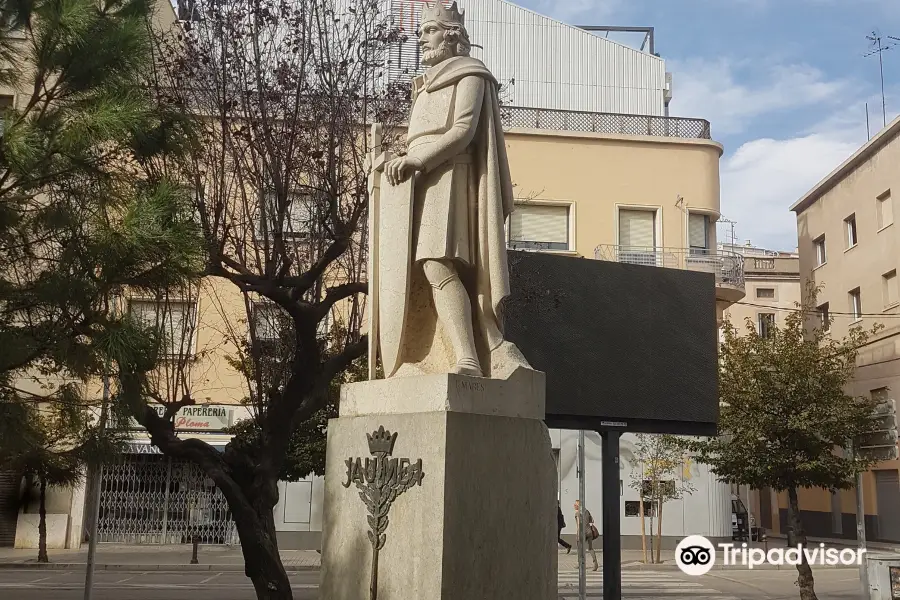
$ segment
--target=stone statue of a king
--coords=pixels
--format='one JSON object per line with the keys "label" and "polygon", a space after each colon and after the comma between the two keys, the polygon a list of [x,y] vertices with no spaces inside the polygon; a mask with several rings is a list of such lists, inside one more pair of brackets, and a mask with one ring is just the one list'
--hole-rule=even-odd
{"label": "stone statue of a king", "polygon": [[502,306],[510,292],[504,224],[515,203],[501,122],[497,80],[481,61],[469,56],[471,45],[463,17],[455,2],[449,9],[438,2],[423,9],[419,33],[422,61],[428,70],[413,80],[413,104],[408,128],[406,154],[382,162],[376,169],[382,169],[375,206],[372,266],[376,272],[370,274],[373,332],[386,377],[440,373],[505,378],[520,366],[529,366],[517,348],[503,337]]}

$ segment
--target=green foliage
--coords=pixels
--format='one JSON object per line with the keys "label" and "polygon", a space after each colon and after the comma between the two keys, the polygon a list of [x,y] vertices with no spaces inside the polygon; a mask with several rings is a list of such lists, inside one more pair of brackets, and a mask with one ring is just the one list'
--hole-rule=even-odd
{"label": "green foliage", "polygon": [[762,338],[748,319],[743,335],[729,323],[725,328],[720,355],[720,437],[685,444],[697,454],[697,460],[710,465],[714,473],[727,482],[782,491],[806,487],[845,490],[853,485],[855,474],[870,467],[870,463],[841,451],[853,438],[873,430],[872,413],[876,402],[869,398],[850,396],[844,391],[855,370],[858,350],[880,327],[865,331],[858,327],[851,328],[844,339],[835,339],[821,327],[819,315],[814,308],[819,289],[809,286],[804,304],[787,316],[782,327],[773,327],[768,337]]}
{"label": "green foliage", "polygon": [[20,95],[16,106],[3,112],[0,145],[0,331],[0,387],[31,402],[39,400],[64,401],[62,389],[46,389],[36,396],[21,392],[15,383],[25,376],[59,376],[67,380],[84,380],[101,374],[107,361],[129,360],[129,365],[146,366],[157,359],[143,333],[127,323],[125,312],[115,310],[116,299],[124,291],[148,295],[192,280],[203,267],[202,238],[193,216],[192,200],[183,188],[169,181],[162,166],[189,134],[185,121],[153,98],[143,81],[152,63],[151,40],[147,20],[152,12],[151,0],[0,0],[1,27],[25,33],[23,37],[0,37],[0,55],[10,67],[0,77],[28,93]]}
{"label": "green foliage", "polygon": [[[328,419],[337,418],[340,389],[342,385],[366,379],[367,373],[367,362],[364,358],[353,363],[350,367],[331,380],[324,406],[308,419],[301,422],[293,428],[287,451],[278,476],[279,481],[297,481],[312,474],[322,476],[325,470],[326,436]],[[253,460],[259,455],[262,437],[262,431],[259,425],[260,419],[248,419],[238,423],[228,431],[235,435],[230,444],[234,448],[242,451]],[[231,358],[230,363],[242,370],[248,369],[252,363],[244,362]],[[344,333],[339,327],[328,336],[329,340]]]}
{"label": "green foliage", "polygon": [[640,492],[644,499],[661,502],[679,499],[695,490],[692,483],[683,478],[683,471],[685,464],[685,451],[679,438],[669,435],[660,435],[638,434],[636,438],[634,458],[640,466],[640,470],[635,469],[632,473],[632,481],[629,486]]}
{"label": "green foliage", "polygon": [[24,402],[7,391],[0,398],[0,468],[16,472],[51,485],[68,487],[81,482],[86,464],[94,464],[117,454],[122,442],[121,434],[102,430],[97,416],[101,406],[82,403],[78,392],[72,384],[63,386],[56,394],[56,402],[39,404]]}

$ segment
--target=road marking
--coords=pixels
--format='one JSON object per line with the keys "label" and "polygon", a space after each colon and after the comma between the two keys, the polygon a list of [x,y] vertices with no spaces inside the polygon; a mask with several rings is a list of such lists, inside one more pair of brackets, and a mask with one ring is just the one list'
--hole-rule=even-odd
{"label": "road marking", "polygon": [[216,573],[216,574],[201,581],[200,584],[205,584],[221,576],[223,574],[221,573]]}
{"label": "road marking", "polygon": [[115,582],[115,584],[119,584],[124,583],[134,578],[135,577],[137,577],[137,575],[132,575],[132,576]]}
{"label": "road marking", "polygon": [[44,581],[51,578],[53,576],[47,576],[49,577],[45,577],[29,582],[32,584],[38,583],[42,581]]}

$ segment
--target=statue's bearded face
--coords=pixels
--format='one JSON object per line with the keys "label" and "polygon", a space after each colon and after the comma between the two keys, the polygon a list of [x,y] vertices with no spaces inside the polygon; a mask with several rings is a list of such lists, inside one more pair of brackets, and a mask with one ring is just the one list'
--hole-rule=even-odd
{"label": "statue's bearded face", "polygon": [[419,44],[422,51],[422,63],[427,66],[433,66],[455,56],[454,44],[447,41],[446,36],[447,30],[439,24],[435,22],[426,22],[420,27],[419,36]]}

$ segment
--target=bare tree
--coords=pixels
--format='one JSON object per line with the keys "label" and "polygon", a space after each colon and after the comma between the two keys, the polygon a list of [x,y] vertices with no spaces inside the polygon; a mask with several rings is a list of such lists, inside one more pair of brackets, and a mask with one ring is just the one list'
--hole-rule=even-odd
{"label": "bare tree", "polygon": [[[160,37],[158,67],[152,82],[162,104],[179,106],[194,120],[195,136],[189,160],[165,166],[169,175],[184,181],[196,192],[196,216],[201,225],[207,260],[202,275],[227,282],[240,300],[246,320],[226,323],[239,347],[238,370],[247,376],[248,398],[258,436],[256,445],[232,444],[222,454],[198,439],[180,439],[172,421],[179,408],[194,402],[185,378],[161,377],[120,363],[119,374],[122,396],[163,454],[196,462],[226,496],[242,545],[246,567],[259,599],[287,599],[293,597],[276,545],[273,510],[278,500],[277,478],[289,448],[292,432],[324,408],[332,380],[339,378],[366,353],[367,341],[361,333],[364,305],[368,192],[366,162],[371,153],[365,127],[374,121],[384,124],[384,146],[395,141],[394,126],[404,118],[409,94],[385,80],[387,49],[400,35],[381,11],[383,3],[370,0],[217,0],[195,4],[196,19],[180,35]],[[144,402],[147,396],[167,405],[163,417]],[[190,362],[167,366],[189,370]]]}

